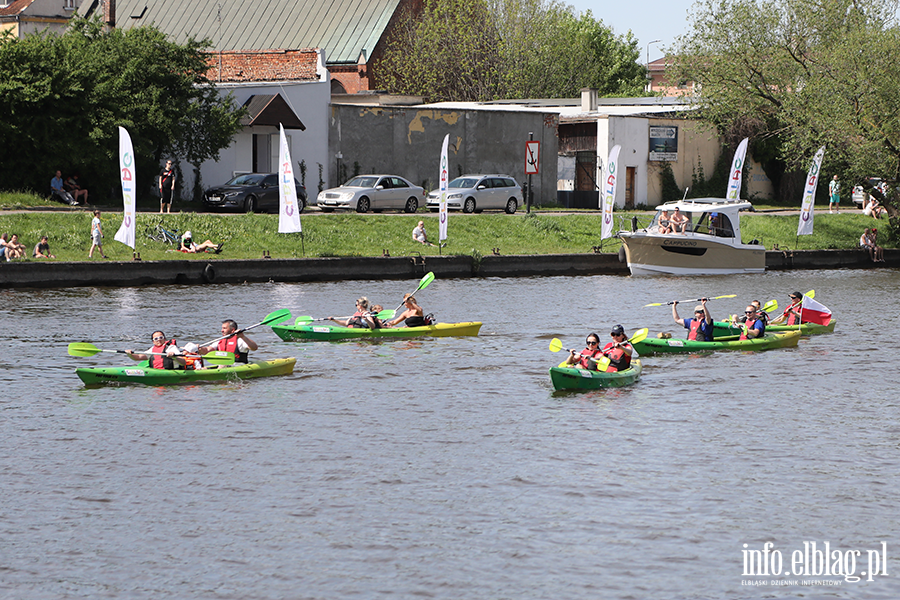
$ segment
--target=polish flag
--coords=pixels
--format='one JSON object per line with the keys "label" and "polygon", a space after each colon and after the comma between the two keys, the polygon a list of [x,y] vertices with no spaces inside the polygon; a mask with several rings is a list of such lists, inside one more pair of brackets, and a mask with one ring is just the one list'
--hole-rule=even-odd
{"label": "polish flag", "polygon": [[805,323],[809,322],[822,325],[826,325],[830,322],[832,314],[828,308],[808,296],[804,295],[801,306],[801,322]]}

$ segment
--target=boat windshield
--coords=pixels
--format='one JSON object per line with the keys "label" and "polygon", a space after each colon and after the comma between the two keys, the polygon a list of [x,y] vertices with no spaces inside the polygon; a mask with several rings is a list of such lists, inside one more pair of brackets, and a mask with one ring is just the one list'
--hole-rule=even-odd
{"label": "boat windshield", "polygon": [[724,213],[712,212],[707,213],[702,213],[695,226],[694,231],[720,237],[735,237],[733,226],[728,216]]}
{"label": "boat windshield", "polygon": [[[685,211],[683,215],[687,220],[684,228],[685,232],[691,232],[719,237],[735,237],[734,228],[730,219],[726,214],[718,212],[708,212],[696,213]],[[674,227],[671,221],[672,211],[664,210],[659,210],[653,218],[647,229],[649,232],[668,233],[674,233]]]}

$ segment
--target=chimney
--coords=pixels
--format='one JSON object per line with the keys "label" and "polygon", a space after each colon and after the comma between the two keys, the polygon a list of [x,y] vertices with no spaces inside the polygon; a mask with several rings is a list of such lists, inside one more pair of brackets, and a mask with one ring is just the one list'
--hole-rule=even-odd
{"label": "chimney", "polygon": [[598,90],[595,88],[581,88],[581,104],[582,112],[593,112],[597,110],[598,104]]}
{"label": "chimney", "polygon": [[108,27],[113,28],[115,27],[116,16],[115,11],[115,0],[103,0],[103,21]]}

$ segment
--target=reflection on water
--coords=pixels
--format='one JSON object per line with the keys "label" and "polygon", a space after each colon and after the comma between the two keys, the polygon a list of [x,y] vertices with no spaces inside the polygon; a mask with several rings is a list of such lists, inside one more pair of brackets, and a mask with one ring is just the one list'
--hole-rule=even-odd
{"label": "reflection on water", "polygon": [[[9,339],[0,359],[0,425],[3,562],[0,596],[20,598],[122,597],[127,598],[370,598],[374,596],[464,598],[588,598],[897,597],[891,576],[837,586],[745,586],[742,581],[799,579],[743,576],[742,552],[770,541],[787,557],[807,541],[866,552],[886,541],[889,562],[896,546],[898,408],[892,349],[900,328],[889,308],[874,327],[872,308],[893,306],[898,273],[882,270],[787,273],[694,279],[613,277],[437,280],[419,295],[423,306],[443,321],[483,320],[481,337],[324,343],[283,343],[264,327],[250,334],[262,345],[257,357],[297,356],[297,370],[290,377],[167,388],[84,388],[72,372],[78,366],[120,364],[115,354],[78,359],[65,355],[68,342],[87,341],[109,349],[143,348],[155,327],[184,342],[216,338],[222,318],[248,325],[279,308],[317,317],[346,313],[360,295],[393,308],[415,282],[379,281],[0,292],[0,322]],[[590,330],[606,336],[611,325],[677,332],[669,307],[639,308],[650,302],[734,293],[738,298],[709,302],[714,316],[736,313],[751,299],[787,301],[788,291],[811,289],[838,316],[836,334],[803,339],[798,348],[768,352],[646,357],[644,377],[635,387],[554,395],[546,372],[561,356],[547,351],[550,338],[576,347]]]}

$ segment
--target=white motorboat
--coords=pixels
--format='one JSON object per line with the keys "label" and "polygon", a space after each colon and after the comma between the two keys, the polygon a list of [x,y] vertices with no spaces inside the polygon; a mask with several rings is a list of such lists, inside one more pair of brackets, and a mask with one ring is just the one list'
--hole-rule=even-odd
{"label": "white motorboat", "polygon": [[[655,217],[647,228],[618,232],[617,236],[622,240],[626,260],[632,275],[671,274],[676,275],[708,275],[746,273],[761,273],[765,271],[765,249],[756,239],[743,244],[740,234],[740,211],[752,210],[751,202],[743,201],[732,201],[716,198],[697,198],[658,205]],[[687,219],[683,227],[676,227],[674,232],[665,232],[659,221],[672,223],[676,209]]]}

